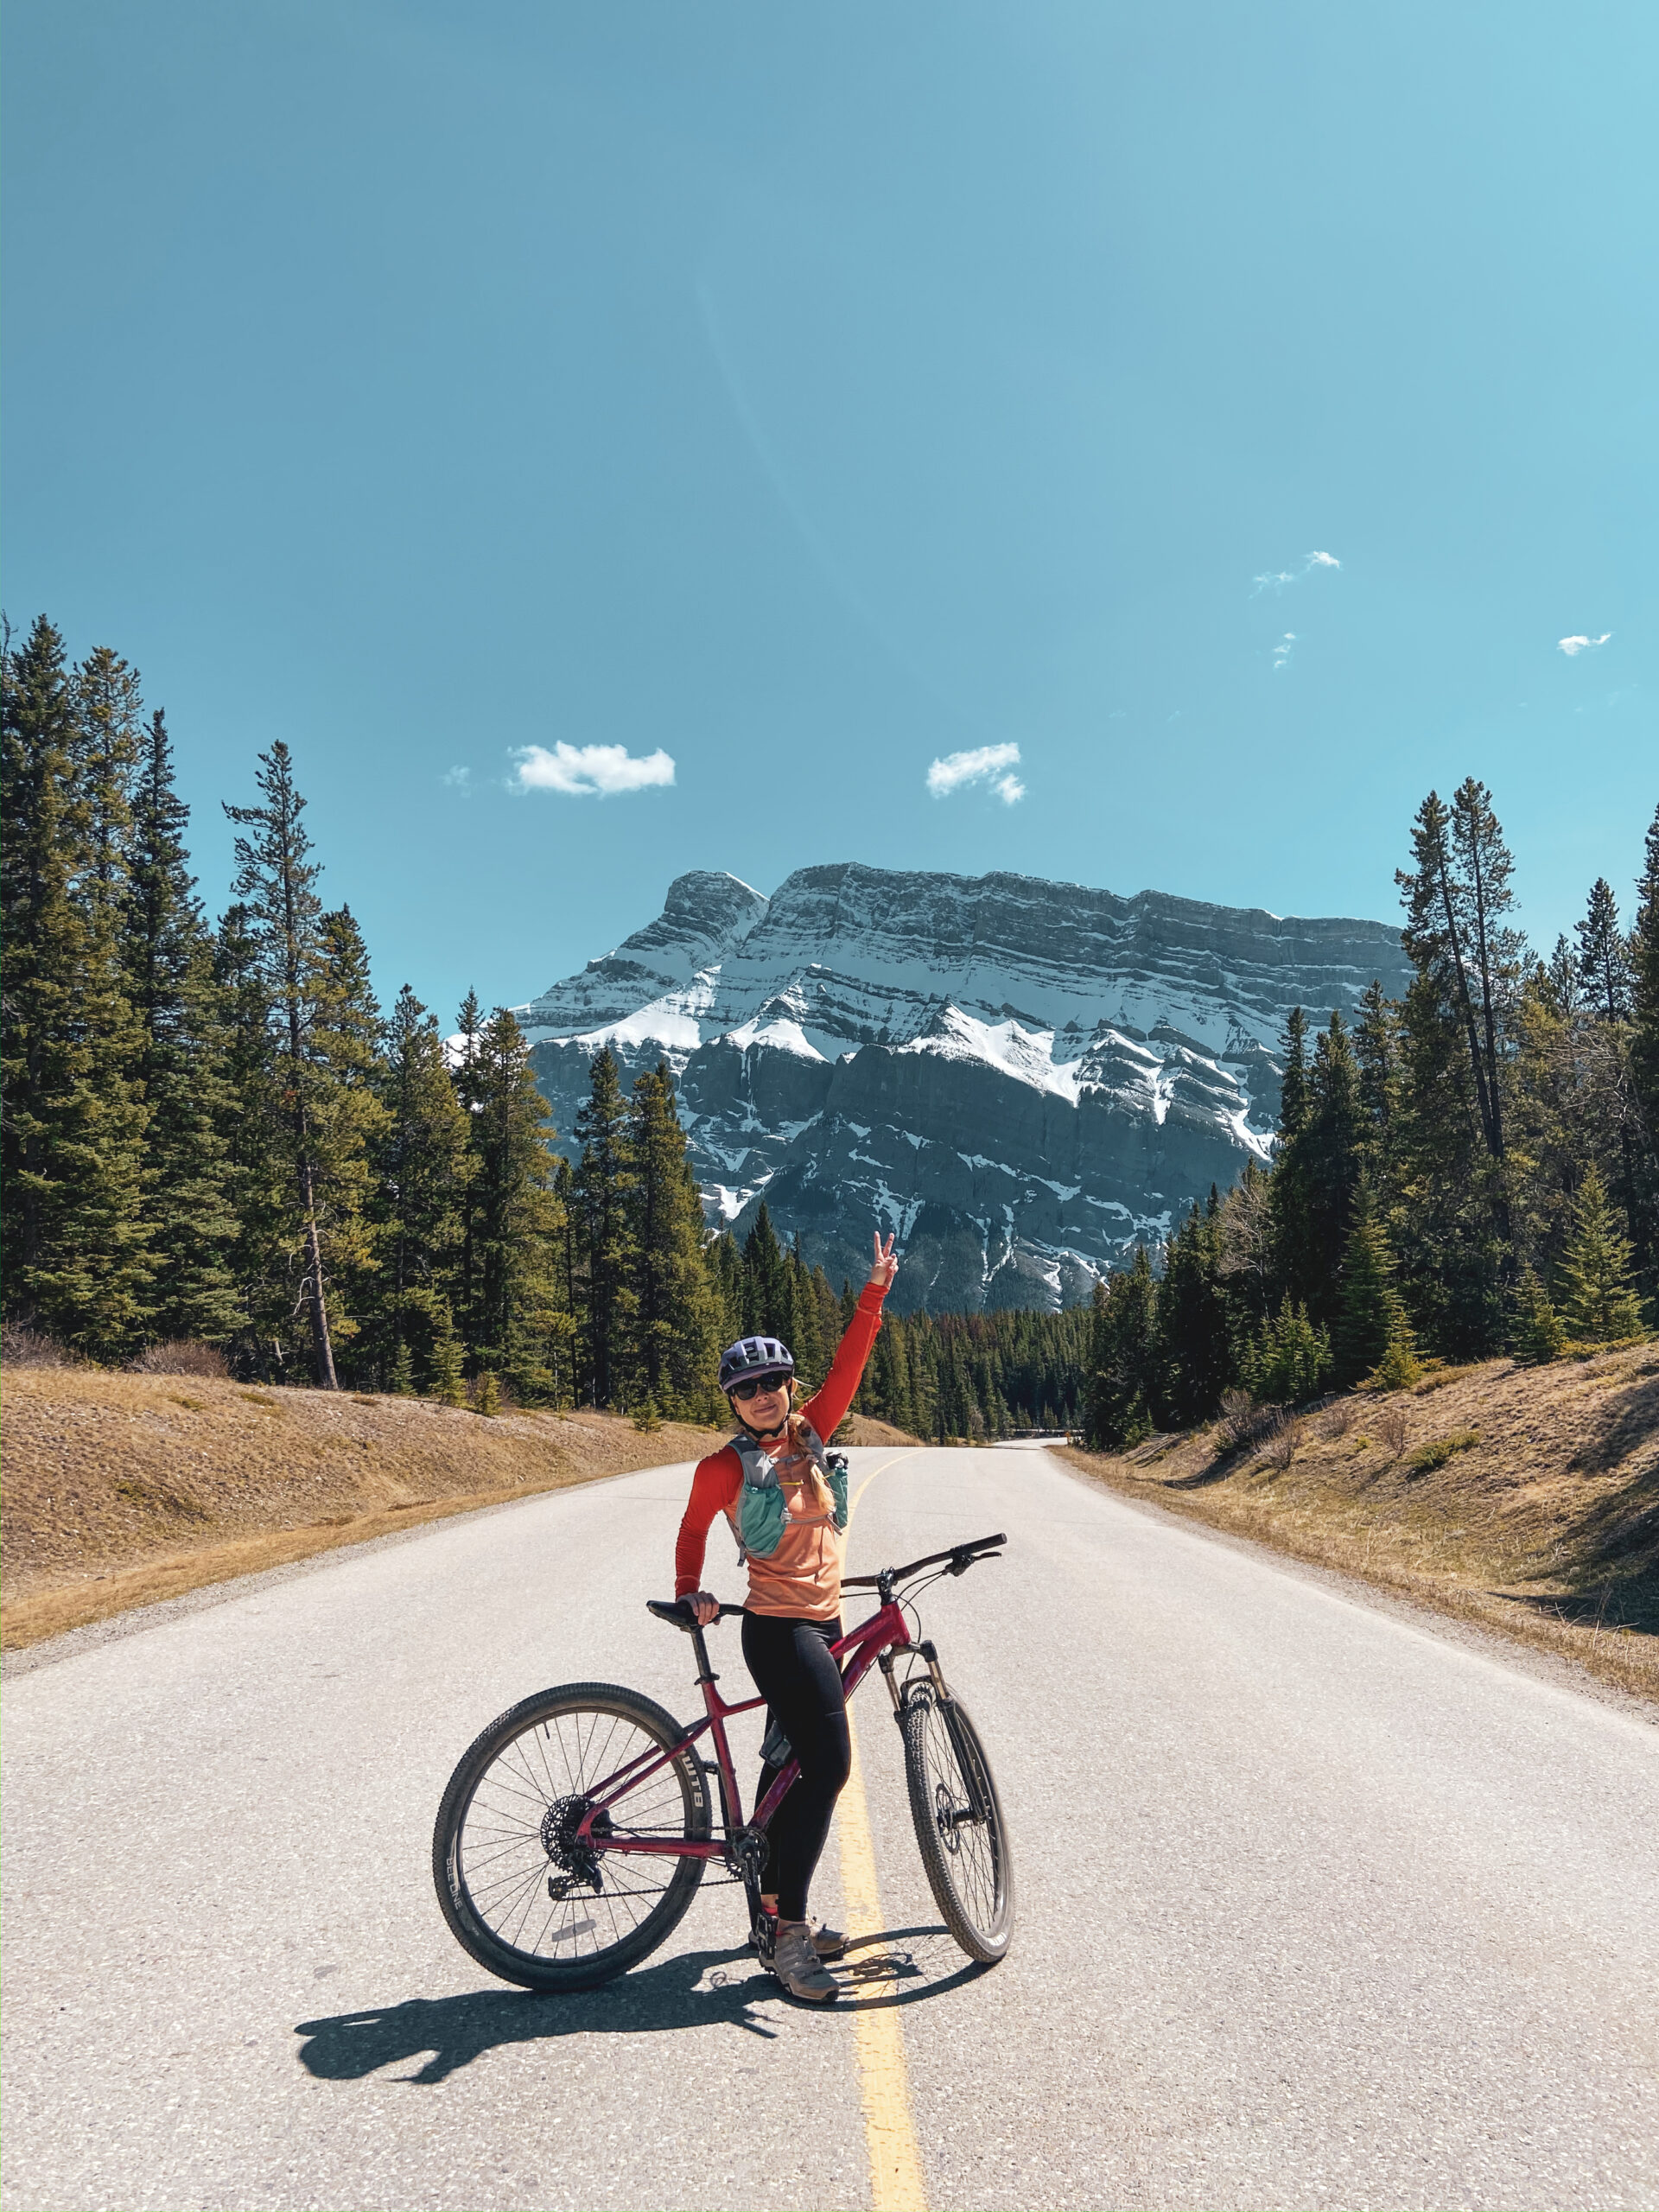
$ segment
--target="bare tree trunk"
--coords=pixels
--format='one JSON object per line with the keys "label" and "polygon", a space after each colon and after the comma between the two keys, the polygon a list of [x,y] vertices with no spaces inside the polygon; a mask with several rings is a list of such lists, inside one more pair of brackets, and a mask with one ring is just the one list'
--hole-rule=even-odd
{"label": "bare tree trunk", "polygon": [[312,1174],[309,1161],[302,1161],[299,1177],[302,1203],[304,1212],[308,1268],[307,1278],[313,1343],[314,1370],[317,1387],[332,1391],[339,1389],[327,1315],[321,1248],[315,1213]]}

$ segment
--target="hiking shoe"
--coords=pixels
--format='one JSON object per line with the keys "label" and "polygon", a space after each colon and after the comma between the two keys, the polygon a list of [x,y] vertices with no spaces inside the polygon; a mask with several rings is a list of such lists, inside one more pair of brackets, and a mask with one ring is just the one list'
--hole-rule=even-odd
{"label": "hiking shoe", "polygon": [[[810,1925],[810,1941],[819,1960],[837,1960],[843,1956],[851,1941],[846,1934],[823,1924]],[[756,1951],[763,1963],[770,1964],[776,1936],[776,1916],[763,1911],[753,1923],[749,1942],[751,1948]]]}
{"label": "hiking shoe", "polygon": [[836,1999],[839,1986],[825,1968],[812,1943],[809,1927],[797,1923],[783,1928],[777,1934],[769,1970],[790,1995],[800,2000],[820,2003]]}

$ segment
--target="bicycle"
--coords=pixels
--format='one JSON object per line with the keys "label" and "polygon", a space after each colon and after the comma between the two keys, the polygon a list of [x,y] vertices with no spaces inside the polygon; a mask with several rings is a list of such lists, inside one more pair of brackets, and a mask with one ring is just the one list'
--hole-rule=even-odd
{"label": "bicycle", "polygon": [[[678,1602],[649,1601],[647,1611],[691,1636],[706,1714],[686,1728],[652,1700],[615,1684],[576,1683],[547,1690],[516,1704],[481,1732],[457,1765],[442,1799],[433,1836],[433,1874],[443,1916],[462,1948],[496,1977],[542,1992],[590,1989],[627,1970],[659,1947],[683,1917],[711,1862],[744,1886],[756,1925],[770,1823],[799,1770],[791,1758],[746,1822],[725,1722],[766,1703],[760,1697],[728,1704],[718,1694],[704,1634]],[[1000,1534],[870,1575],[845,1578],[843,1588],[874,1588],[879,1610],[834,1644],[849,1699],[874,1667],[882,1670],[904,1746],[910,1810],[929,1885],[950,1934],[972,1960],[994,1964],[1007,1952],[1014,1919],[1014,1876],[1005,1815],[982,1745],[968,1712],[948,1688],[932,1642],[912,1637],[906,1618],[921,1589],[1000,1553]],[[717,1779],[721,1831],[716,1834],[708,1781]],[[707,1761],[695,1748],[708,1732],[715,1757]],[[742,1607],[721,1605],[720,1618],[741,1615]],[[902,1586],[935,1568],[914,1591]]]}

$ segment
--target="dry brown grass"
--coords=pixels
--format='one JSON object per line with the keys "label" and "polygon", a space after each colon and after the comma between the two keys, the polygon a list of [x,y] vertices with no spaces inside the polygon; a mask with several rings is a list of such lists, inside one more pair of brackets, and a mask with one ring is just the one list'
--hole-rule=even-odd
{"label": "dry brown grass", "polygon": [[[1304,1421],[1283,1468],[1269,1464],[1260,1438],[1230,1440],[1239,1421],[1160,1443],[1156,1459],[1065,1452],[1071,1464],[1117,1489],[1313,1562],[1340,1570],[1584,1664],[1620,1688],[1659,1701],[1659,1345],[1649,1341],[1527,1370],[1503,1360],[1436,1372],[1413,1390],[1382,1398],[1360,1392]],[[1282,1433],[1268,1441],[1275,1460],[1283,1451]]]}
{"label": "dry brown grass", "polygon": [[3,1641],[11,1649],[137,1605],[452,1513],[632,1468],[701,1456],[717,1432],[672,1422],[644,1437],[623,1417],[597,1414],[510,1414],[491,1419],[418,1400],[247,1388],[213,1378],[7,1365],[3,1376],[5,1478]]}
{"label": "dry brown grass", "polygon": [[[143,1604],[460,1512],[637,1468],[700,1458],[729,1432],[668,1421],[643,1435],[627,1417],[584,1411],[564,1414],[505,1410],[492,1418],[414,1398],[243,1386],[194,1372],[181,1376],[7,1363],[3,1379],[5,1471],[3,1643],[10,1649]],[[886,1422],[854,1415],[849,1440],[857,1446],[913,1442]]]}

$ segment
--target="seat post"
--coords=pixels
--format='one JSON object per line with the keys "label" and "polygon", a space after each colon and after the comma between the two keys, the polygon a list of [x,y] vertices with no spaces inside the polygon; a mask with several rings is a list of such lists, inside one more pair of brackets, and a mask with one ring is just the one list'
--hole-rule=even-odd
{"label": "seat post", "polygon": [[720,1678],[711,1666],[703,1629],[700,1626],[694,1626],[690,1632],[698,1664],[698,1672],[696,1678],[699,1685],[715,1682]]}

